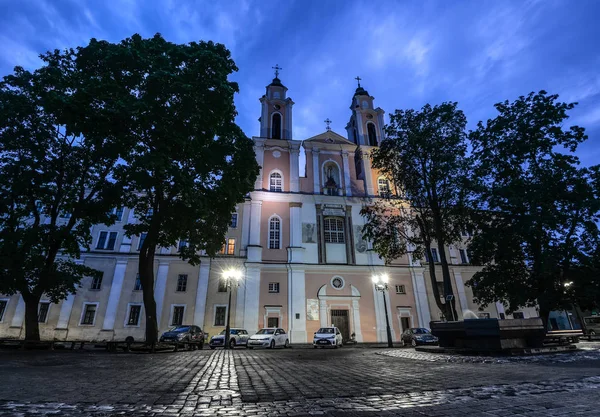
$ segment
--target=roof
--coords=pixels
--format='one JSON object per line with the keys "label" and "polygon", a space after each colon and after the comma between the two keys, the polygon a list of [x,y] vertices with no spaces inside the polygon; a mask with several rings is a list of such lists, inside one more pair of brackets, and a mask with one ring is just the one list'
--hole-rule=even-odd
{"label": "roof", "polygon": [[354,145],[354,143],[350,141],[341,135],[330,130],[331,131],[326,131],[320,134],[305,140],[304,142],[313,142],[333,144],[345,144]]}

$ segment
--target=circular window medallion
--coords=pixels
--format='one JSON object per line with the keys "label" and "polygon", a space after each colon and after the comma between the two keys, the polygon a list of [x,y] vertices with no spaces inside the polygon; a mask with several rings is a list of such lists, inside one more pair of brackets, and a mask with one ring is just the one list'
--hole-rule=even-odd
{"label": "circular window medallion", "polygon": [[331,283],[332,287],[339,290],[343,288],[345,283],[344,282],[343,278],[338,276],[336,276],[332,278]]}
{"label": "circular window medallion", "polygon": [[282,107],[278,104],[275,104],[274,107],[277,111],[278,110]]}
{"label": "circular window medallion", "polygon": [[279,158],[281,156],[281,152],[276,150],[274,151],[273,152],[273,157],[275,158]]}
{"label": "circular window medallion", "polygon": [[367,119],[373,119],[373,115],[369,114],[366,115]]}

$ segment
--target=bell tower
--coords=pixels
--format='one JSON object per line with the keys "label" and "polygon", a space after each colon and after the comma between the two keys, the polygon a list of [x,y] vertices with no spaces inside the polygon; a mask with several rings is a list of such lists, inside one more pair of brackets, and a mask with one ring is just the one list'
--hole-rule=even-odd
{"label": "bell tower", "polygon": [[346,127],[349,139],[359,146],[379,146],[383,137],[383,131],[384,123],[383,119],[384,111],[380,108],[374,108],[374,99],[360,84],[361,77],[355,77],[358,82],[358,86],[353,96],[350,110],[352,111],[350,119]]}
{"label": "bell tower", "polygon": [[292,107],[294,103],[291,98],[287,97],[286,94],[288,89],[283,85],[278,77],[279,72],[282,68],[277,65],[273,68],[275,71],[275,77],[272,81],[266,88],[266,94],[260,98],[261,105],[260,130],[260,137],[271,139],[277,139],[292,140]]}

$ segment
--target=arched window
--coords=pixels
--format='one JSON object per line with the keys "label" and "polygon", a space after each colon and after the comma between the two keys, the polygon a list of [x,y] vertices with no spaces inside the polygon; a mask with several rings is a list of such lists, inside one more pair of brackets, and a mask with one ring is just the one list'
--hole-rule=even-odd
{"label": "arched window", "polygon": [[327,217],[323,219],[324,238],[326,243],[345,243],[344,222],[342,218],[332,217]]}
{"label": "arched window", "polygon": [[270,249],[281,249],[281,221],[278,217],[274,216],[269,219],[269,240],[268,244]]}
{"label": "arched window", "polygon": [[272,117],[271,136],[274,139],[281,139],[281,115],[278,113],[274,113]]}
{"label": "arched window", "polygon": [[270,176],[270,191],[278,192],[282,192],[283,188],[282,183],[283,182],[282,175],[278,172],[273,172]]}
{"label": "arched window", "polygon": [[377,137],[375,127],[376,126],[372,123],[368,123],[367,126],[369,142],[370,147],[371,146],[377,146]]}
{"label": "arched window", "polygon": [[381,176],[378,180],[378,188],[379,196],[381,197],[385,197],[389,195],[390,193],[390,185],[388,180]]}

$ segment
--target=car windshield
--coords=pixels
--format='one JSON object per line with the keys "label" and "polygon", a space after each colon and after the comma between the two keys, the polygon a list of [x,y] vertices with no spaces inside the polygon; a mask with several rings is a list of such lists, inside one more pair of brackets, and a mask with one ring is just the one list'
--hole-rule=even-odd
{"label": "car windshield", "polygon": [[186,326],[182,327],[181,326],[177,326],[172,328],[168,331],[173,332],[186,332],[190,330],[190,327]]}
{"label": "car windshield", "polygon": [[317,332],[317,333],[324,334],[334,334],[334,329],[332,328],[320,328]]}
{"label": "car windshield", "polygon": [[421,328],[415,328],[417,329],[413,329],[414,334],[429,334],[429,331],[427,329]]}
{"label": "car windshield", "polygon": [[[238,334],[238,331],[233,329],[231,329],[229,333],[234,335]],[[218,334],[221,335],[225,335],[226,331],[227,330],[223,330]]]}
{"label": "car windshield", "polygon": [[276,329],[261,329],[255,334],[274,334],[275,330]]}

